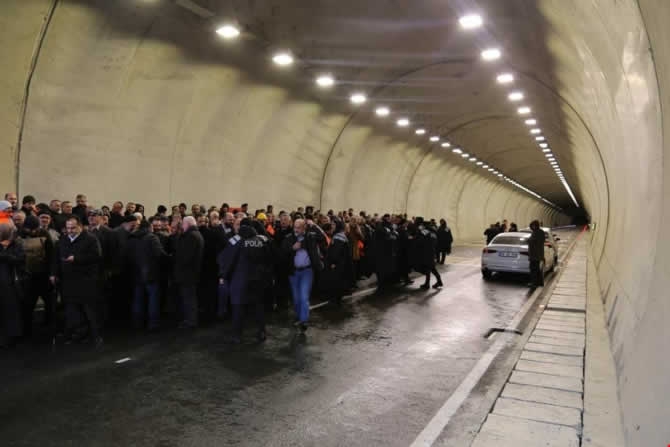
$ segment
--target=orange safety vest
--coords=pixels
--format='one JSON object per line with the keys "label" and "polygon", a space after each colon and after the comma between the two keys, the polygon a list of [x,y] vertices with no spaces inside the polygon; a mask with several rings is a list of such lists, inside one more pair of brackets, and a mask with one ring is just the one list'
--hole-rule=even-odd
{"label": "orange safety vest", "polygon": [[266,227],[266,231],[269,235],[273,236],[275,235],[275,231],[272,225],[267,225]]}

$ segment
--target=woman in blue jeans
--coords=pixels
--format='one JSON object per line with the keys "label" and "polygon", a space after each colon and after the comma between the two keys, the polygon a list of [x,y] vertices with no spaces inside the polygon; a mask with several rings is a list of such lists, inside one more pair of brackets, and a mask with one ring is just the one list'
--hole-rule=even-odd
{"label": "woman in blue jeans", "polygon": [[294,224],[294,231],[285,238],[282,245],[282,251],[289,266],[289,278],[296,317],[296,326],[304,333],[307,329],[307,324],[309,316],[309,302],[315,271],[321,271],[323,264],[319,252],[318,245],[319,239],[323,237],[321,229],[308,220],[297,219]]}

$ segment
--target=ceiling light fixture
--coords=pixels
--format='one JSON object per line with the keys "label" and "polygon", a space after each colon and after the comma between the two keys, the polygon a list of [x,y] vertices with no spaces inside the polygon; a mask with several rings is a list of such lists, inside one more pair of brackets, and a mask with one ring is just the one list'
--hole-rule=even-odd
{"label": "ceiling light fixture", "polygon": [[462,159],[463,158],[467,158],[471,156],[467,153],[465,153],[461,154]]}
{"label": "ceiling light fixture", "polygon": [[441,145],[441,147],[446,148],[450,147],[452,145],[448,142],[443,142]]}
{"label": "ceiling light fixture", "polygon": [[533,128],[535,129],[531,129],[530,133],[533,134],[539,134],[541,133],[541,129],[537,128]]}
{"label": "ceiling light fixture", "polygon": [[547,148],[543,149],[542,148],[542,152],[547,153],[551,152],[551,149]]}
{"label": "ceiling light fixture", "polygon": [[463,29],[475,29],[481,27],[483,23],[483,20],[481,16],[477,14],[469,14],[461,17],[458,21]]}
{"label": "ceiling light fixture", "polygon": [[318,77],[317,76],[316,82],[319,87],[321,87],[325,88],[330,87],[334,85],[335,81],[333,77],[329,75],[322,75]]}
{"label": "ceiling light fixture", "polygon": [[440,140],[440,137],[438,136],[431,136],[430,139],[431,142],[436,142]]}
{"label": "ceiling light fixture", "polygon": [[515,102],[520,101],[523,99],[524,99],[524,95],[522,92],[516,91],[515,92],[511,92],[508,96],[508,99],[511,101]]}
{"label": "ceiling light fixture", "polygon": [[522,106],[517,109],[518,113],[521,115],[529,114],[531,111],[530,107],[526,106]]}
{"label": "ceiling light fixture", "polygon": [[350,101],[354,104],[359,105],[364,103],[368,100],[367,99],[366,95],[362,93],[355,93],[350,96]]}
{"label": "ceiling light fixture", "polygon": [[426,132],[426,130],[422,128],[420,128],[415,130],[415,134],[420,135],[424,135]]}
{"label": "ceiling light fixture", "polygon": [[396,124],[400,127],[405,127],[409,126],[409,119],[405,118],[401,118],[397,120]]}
{"label": "ceiling light fixture", "polygon": [[514,78],[513,74],[509,73],[503,73],[498,75],[496,79],[498,83],[503,84],[508,84],[513,82]]}
{"label": "ceiling light fixture", "polygon": [[548,148],[548,144],[546,143],[541,143],[538,145],[542,148]]}
{"label": "ceiling light fixture", "polygon": [[470,162],[475,162],[477,161],[476,157],[472,157],[468,159]]}
{"label": "ceiling light fixture", "polygon": [[493,61],[499,59],[501,56],[501,51],[497,48],[489,48],[482,51],[481,54],[482,59],[486,61]]}
{"label": "ceiling light fixture", "polygon": [[537,124],[537,120],[535,119],[527,119],[526,121],[525,119],[525,124],[531,126],[533,126]]}
{"label": "ceiling light fixture", "polygon": [[274,63],[280,66],[288,66],[293,64],[294,60],[293,56],[290,53],[286,52],[279,52],[274,55],[272,59]]}
{"label": "ceiling light fixture", "polygon": [[541,141],[539,142],[545,141],[545,137],[543,136],[537,136],[535,137],[536,141]]}
{"label": "ceiling light fixture", "polygon": [[486,164],[485,164],[481,166],[483,167],[481,168],[487,169],[490,167]]}
{"label": "ceiling light fixture", "polygon": [[481,161],[479,161],[475,164],[478,166],[482,166],[484,163]]}
{"label": "ceiling light fixture", "polygon": [[385,107],[381,106],[383,107],[378,107],[375,111],[376,115],[384,117],[389,115],[390,113],[390,111],[388,107]]}
{"label": "ceiling light fixture", "polygon": [[453,150],[452,148],[452,152],[458,154],[463,154],[462,149],[458,148],[454,148]]}
{"label": "ceiling light fixture", "polygon": [[239,36],[240,32],[238,28],[229,24],[227,24],[220,27],[216,30],[216,33],[223,38],[227,40],[233,39]]}

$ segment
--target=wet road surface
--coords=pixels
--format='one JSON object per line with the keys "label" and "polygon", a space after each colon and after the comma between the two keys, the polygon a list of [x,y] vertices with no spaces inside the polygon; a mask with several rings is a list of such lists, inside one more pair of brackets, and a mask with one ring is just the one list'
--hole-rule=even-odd
{"label": "wet road surface", "polygon": [[[454,264],[441,267],[445,289],[425,291],[417,289],[421,281],[383,296],[365,296],[347,302],[342,309],[321,308],[312,313],[312,324],[306,336],[297,335],[288,314],[272,316],[266,344],[254,343],[252,327],[247,328],[248,340],[241,346],[227,346],[222,340],[228,325],[202,329],[190,334],[170,330],[152,335],[111,334],[103,351],[95,353],[85,346],[25,347],[0,354],[0,438],[3,446],[59,445],[86,446],[136,445],[141,446],[298,446],[408,446],[493,342],[482,337],[490,328],[507,326],[528,298],[524,278],[510,277],[491,282],[482,281],[478,261],[481,248],[473,245],[453,250]],[[114,363],[121,358],[131,358],[123,364]]]}

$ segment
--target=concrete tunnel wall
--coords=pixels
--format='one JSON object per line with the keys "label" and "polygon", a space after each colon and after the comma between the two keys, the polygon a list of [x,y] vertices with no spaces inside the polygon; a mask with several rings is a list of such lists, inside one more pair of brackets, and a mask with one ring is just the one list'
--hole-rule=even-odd
{"label": "concrete tunnel wall", "polygon": [[[4,3],[0,32],[0,53],[5,71],[1,80],[0,187],[12,190],[18,173],[20,194],[35,193],[39,198],[68,197],[85,190],[94,204],[132,198],[149,206],[187,201],[247,201],[254,207],[272,203],[282,209],[310,203],[336,209],[352,206],[369,210],[402,212],[448,218],[458,239],[479,239],[484,226],[504,217],[526,224],[533,216],[555,224],[565,219],[529,196],[448,160],[445,156],[373,127],[363,114],[350,115],[351,110],[324,103],[316,96],[297,92],[288,80],[251,75],[249,66],[216,62],[222,54],[207,48],[194,48],[189,55],[179,49],[197,24],[181,17],[141,15],[125,18],[126,33],[111,27],[109,14],[122,14],[109,5],[106,15],[75,1],[60,1],[43,44],[31,85],[18,172],[15,163],[24,89],[36,43],[51,2],[46,0],[11,0]],[[563,106],[565,125],[582,200],[597,227],[591,236],[617,369],[627,445],[666,445],[670,437],[670,407],[664,400],[670,388],[670,359],[665,355],[670,315],[669,287],[670,241],[663,235],[661,222],[668,220],[670,171],[662,162],[669,148],[663,132],[670,127],[670,118],[662,111],[670,109],[670,4],[664,0],[542,0],[537,3],[550,28],[545,42],[555,62],[553,93]]]}

